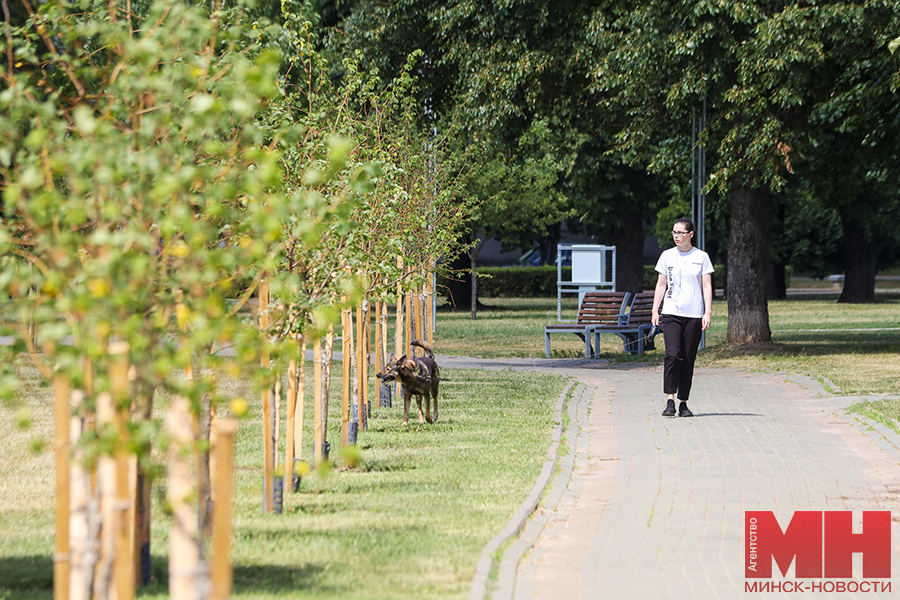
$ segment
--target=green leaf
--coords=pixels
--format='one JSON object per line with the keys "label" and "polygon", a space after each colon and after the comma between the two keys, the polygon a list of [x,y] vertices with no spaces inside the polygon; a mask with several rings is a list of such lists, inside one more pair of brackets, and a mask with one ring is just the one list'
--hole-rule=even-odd
{"label": "green leaf", "polygon": [[76,108],[73,112],[73,117],[77,128],[85,135],[90,135],[94,133],[97,128],[97,122],[93,116],[92,111],[89,107],[81,105]]}
{"label": "green leaf", "polygon": [[888,47],[889,51],[893,54],[900,48],[900,37],[898,37],[889,42]]}

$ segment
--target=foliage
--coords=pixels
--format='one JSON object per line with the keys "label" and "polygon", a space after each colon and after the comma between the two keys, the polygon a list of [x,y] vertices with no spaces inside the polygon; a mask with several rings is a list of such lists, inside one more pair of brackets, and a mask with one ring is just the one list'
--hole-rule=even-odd
{"label": "foliage", "polygon": [[[363,294],[380,298],[396,293],[398,285],[407,290],[422,282],[440,257],[458,251],[459,224],[469,207],[460,197],[461,168],[446,152],[446,142],[421,129],[412,102],[413,80],[410,74],[421,54],[410,54],[405,68],[395,80],[383,86],[377,71],[360,69],[361,55],[343,60],[345,78],[338,86],[329,78],[325,58],[316,51],[311,23],[285,5],[282,10],[283,25],[278,35],[278,45],[286,49],[287,68],[279,83],[283,98],[267,114],[269,124],[290,123],[299,133],[285,149],[283,163],[287,195],[302,194],[307,189],[322,201],[296,213],[287,221],[278,277],[273,285],[283,307],[274,329],[299,333],[311,322],[316,336],[336,320],[341,304],[358,301]],[[310,236],[308,226],[316,221],[323,224]],[[335,143],[334,135],[340,135],[346,142]],[[334,173],[324,166],[334,164]]]}
{"label": "foliage", "polygon": [[510,154],[502,147],[485,147],[477,151],[475,161],[478,166],[472,173],[467,190],[478,203],[478,208],[472,212],[468,222],[473,241],[480,235],[483,241],[495,236],[505,249],[532,247],[533,241],[547,235],[547,229],[572,214],[566,207],[566,199],[558,189],[557,184],[562,167],[554,154],[552,134],[544,121],[534,122],[516,143],[516,153]]}
{"label": "foliage", "polygon": [[76,387],[98,394],[108,389],[109,343],[127,342],[138,388],[168,387],[197,400],[211,390],[209,382],[182,380],[186,367],[206,368],[217,363],[210,349],[226,341],[250,348],[255,336],[227,300],[236,277],[250,277],[271,264],[282,217],[291,212],[280,186],[277,147],[255,123],[255,115],[276,90],[272,83],[279,61],[271,52],[248,57],[241,29],[208,17],[207,13],[181,4],[157,3],[149,9],[145,28],[132,31],[129,22],[102,12],[73,13],[65,2],[47,2],[15,34],[3,51],[18,58],[14,71],[4,70],[0,129],[3,133],[2,170],[4,192],[2,290],[14,318],[22,325],[36,326],[44,354],[40,360],[46,372],[62,371]]}
{"label": "foliage", "polygon": [[424,53],[417,72],[417,96],[425,110],[425,118],[439,124],[449,121],[460,124],[458,146],[473,153],[471,193],[482,209],[472,214],[471,239],[486,239],[495,233],[503,245],[532,248],[536,241],[547,247],[555,244],[560,220],[577,216],[593,234],[621,225],[620,208],[635,204],[655,206],[660,199],[642,170],[606,153],[611,149],[610,124],[616,119],[588,88],[591,56],[587,30],[595,2],[550,3],[522,0],[508,3],[411,1],[384,3],[367,1],[314,3],[320,16],[327,52],[343,57],[361,49],[381,73],[400,73],[400,57],[417,49]]}
{"label": "foliage", "polygon": [[[888,44],[888,48],[891,54],[896,54],[898,48],[900,48],[900,37],[896,37]],[[897,90],[900,86],[900,71],[895,71],[892,77],[892,90]]]}
{"label": "foliage", "polygon": [[783,241],[786,246],[786,262],[796,270],[815,278],[823,278],[827,275],[842,271],[841,254],[841,245],[842,237],[840,217],[835,209],[826,205],[811,194],[806,186],[791,186],[785,195],[789,206],[784,225]]}

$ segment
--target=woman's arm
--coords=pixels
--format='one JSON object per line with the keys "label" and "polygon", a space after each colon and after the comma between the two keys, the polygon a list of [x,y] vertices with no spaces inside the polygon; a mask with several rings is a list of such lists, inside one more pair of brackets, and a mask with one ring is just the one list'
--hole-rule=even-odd
{"label": "woman's arm", "polygon": [[712,279],[709,273],[702,276],[702,287],[704,302],[704,313],[702,319],[702,329],[705,330],[711,325],[711,308],[713,296]]}
{"label": "woman's arm", "polygon": [[654,291],[654,295],[651,319],[651,323],[655,326],[659,326],[659,308],[666,290],[666,276],[659,272],[657,283]]}

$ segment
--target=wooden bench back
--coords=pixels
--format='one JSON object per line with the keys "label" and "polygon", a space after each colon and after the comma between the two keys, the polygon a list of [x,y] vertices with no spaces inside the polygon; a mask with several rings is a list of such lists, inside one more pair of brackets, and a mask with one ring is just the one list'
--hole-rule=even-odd
{"label": "wooden bench back", "polygon": [[637,326],[651,323],[653,301],[654,295],[654,291],[644,291],[634,295],[628,315],[627,326]]}
{"label": "wooden bench back", "polygon": [[623,302],[626,297],[626,292],[601,292],[585,292],[579,311],[577,321],[578,325],[618,325]]}

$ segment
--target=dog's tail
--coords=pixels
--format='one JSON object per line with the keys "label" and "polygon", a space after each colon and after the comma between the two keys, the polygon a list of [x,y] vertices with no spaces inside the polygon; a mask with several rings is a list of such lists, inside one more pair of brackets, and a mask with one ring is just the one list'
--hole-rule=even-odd
{"label": "dog's tail", "polygon": [[409,344],[422,348],[426,351],[428,358],[434,359],[434,354],[433,347],[427,342],[423,340],[414,340]]}

